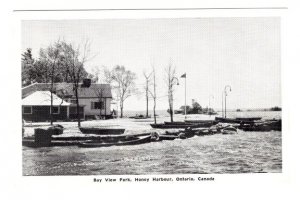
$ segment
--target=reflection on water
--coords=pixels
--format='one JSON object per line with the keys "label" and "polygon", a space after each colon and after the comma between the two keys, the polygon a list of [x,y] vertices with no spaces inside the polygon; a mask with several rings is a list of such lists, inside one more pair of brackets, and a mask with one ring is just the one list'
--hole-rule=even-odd
{"label": "reflection on water", "polygon": [[233,135],[216,135],[190,138],[185,140],[165,141],[134,146],[113,147],[99,148],[59,147],[49,147],[33,149],[27,147],[23,147],[23,175],[110,175],[133,174],[187,174],[194,173],[198,174],[203,173],[239,173],[272,172],[282,172],[282,165],[281,132],[276,131],[268,132],[244,132],[239,130],[239,134]]}

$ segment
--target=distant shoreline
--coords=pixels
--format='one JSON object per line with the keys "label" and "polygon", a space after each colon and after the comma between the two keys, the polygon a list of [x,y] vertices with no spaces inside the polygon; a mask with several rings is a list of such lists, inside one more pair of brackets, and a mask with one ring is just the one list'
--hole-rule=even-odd
{"label": "distant shoreline", "polygon": [[[256,112],[282,112],[280,111],[275,111],[268,109],[269,110],[263,109],[241,109],[241,111],[237,111],[235,108],[234,110],[232,109],[227,110],[226,112],[231,113],[239,113]],[[145,110],[141,110],[133,111],[135,110],[131,110],[129,111],[124,111],[124,116],[125,118],[138,115],[146,115],[146,111]],[[156,114],[159,116],[169,116],[169,112],[168,114],[167,110],[156,110]],[[153,117],[153,111],[151,110],[149,110],[148,115],[152,117]],[[216,115],[220,115],[222,112],[222,110],[217,110],[215,111],[219,114]],[[182,114],[174,114],[177,115],[184,115]],[[187,114],[190,115],[194,115],[192,114]],[[200,115],[204,115],[206,114],[202,114]]]}

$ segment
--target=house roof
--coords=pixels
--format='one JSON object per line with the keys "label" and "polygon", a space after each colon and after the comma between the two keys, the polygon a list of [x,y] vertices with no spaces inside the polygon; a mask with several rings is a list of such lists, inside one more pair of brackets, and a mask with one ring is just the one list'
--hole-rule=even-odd
{"label": "house roof", "polygon": [[[79,98],[95,98],[99,97],[100,92],[102,91],[102,97],[105,98],[112,98],[111,88],[109,84],[96,84],[92,83],[89,87],[85,87],[79,86],[78,90],[78,94]],[[51,84],[49,83],[35,83],[30,85],[23,88],[22,89],[22,98],[24,98],[33,93],[37,91],[49,91],[50,89]],[[71,83],[54,83],[54,87],[57,92],[55,93],[59,96],[68,96],[73,97],[75,96],[73,90],[73,84]]]}
{"label": "house roof", "polygon": [[[50,91],[37,91],[22,99],[22,105],[27,106],[51,106],[51,95]],[[71,104],[63,100],[57,96],[58,95],[53,94],[53,106],[59,106],[59,105],[63,106],[67,106],[71,105]]]}

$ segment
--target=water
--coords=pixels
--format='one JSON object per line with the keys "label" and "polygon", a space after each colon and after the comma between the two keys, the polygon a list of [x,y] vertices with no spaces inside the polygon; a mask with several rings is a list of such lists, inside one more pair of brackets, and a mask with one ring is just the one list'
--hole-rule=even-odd
{"label": "water", "polygon": [[[269,118],[267,119],[273,118],[280,119],[281,117],[281,111],[258,111],[260,110],[244,111],[237,112],[235,111],[230,110],[228,111],[227,112],[227,116],[228,118],[235,117],[256,117]],[[124,117],[127,117],[139,115],[145,115],[146,112],[144,111],[128,111],[124,112]],[[169,113],[165,110],[157,110],[156,113],[159,117],[168,117],[169,115]],[[217,111],[217,115],[215,116],[221,117],[222,115],[222,111]],[[203,117],[203,115],[186,115],[191,118],[191,117],[198,116]],[[151,110],[149,110],[149,115],[153,116],[153,111]],[[177,115],[174,116],[184,116],[181,114]]]}
{"label": "water", "polygon": [[[47,147],[34,149],[23,146],[23,175],[98,175],[151,174],[189,174],[193,173],[197,174],[208,173],[252,173],[275,172],[282,172],[282,135],[280,131],[262,132],[246,132],[239,130],[237,135],[223,135],[219,134],[210,136],[195,137],[184,140],[177,139],[173,141],[165,141],[134,146],[124,146],[100,148],[80,148],[75,146],[67,147]],[[267,117],[275,117],[278,113],[273,112]]]}

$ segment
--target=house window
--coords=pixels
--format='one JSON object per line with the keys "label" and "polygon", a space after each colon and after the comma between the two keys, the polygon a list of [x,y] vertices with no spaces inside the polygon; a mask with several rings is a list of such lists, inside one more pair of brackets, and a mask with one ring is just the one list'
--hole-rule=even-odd
{"label": "house window", "polygon": [[91,109],[104,109],[104,104],[101,100],[101,102],[91,102]]}
{"label": "house window", "polygon": [[52,109],[52,113],[55,114],[59,114],[60,112],[60,107],[58,106],[53,106]]}
{"label": "house window", "polygon": [[24,106],[23,109],[23,114],[32,114],[32,107],[30,106]]}

